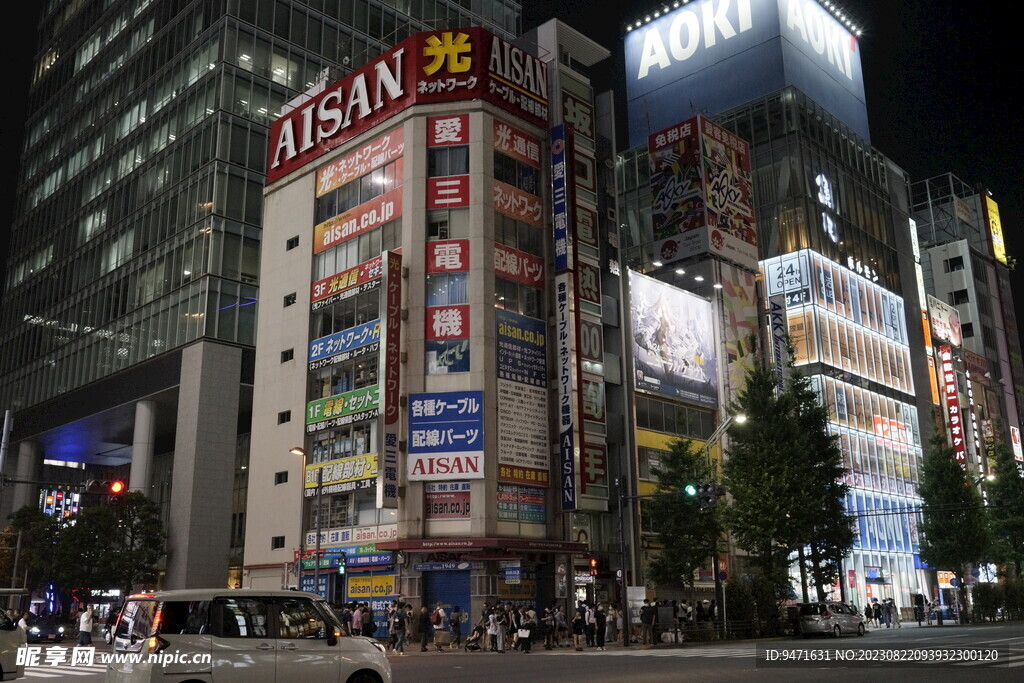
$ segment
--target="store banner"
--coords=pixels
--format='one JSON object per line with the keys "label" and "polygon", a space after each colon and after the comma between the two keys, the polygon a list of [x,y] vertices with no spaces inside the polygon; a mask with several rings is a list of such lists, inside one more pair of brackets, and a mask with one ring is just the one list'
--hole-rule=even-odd
{"label": "store banner", "polygon": [[378,287],[383,270],[382,259],[378,256],[345,271],[314,282],[311,286],[311,310],[316,310]]}
{"label": "store banner", "polygon": [[513,186],[494,179],[492,190],[492,197],[495,210],[502,214],[530,225],[537,228],[543,228],[543,202],[540,197],[525,192]]}
{"label": "store banner", "polygon": [[494,269],[496,275],[521,284],[541,289],[545,288],[545,267],[543,258],[519,250],[500,243],[494,243]]}
{"label": "store banner", "polygon": [[379,387],[377,384],[330,397],[309,402],[306,409],[306,432],[311,433],[351,424],[357,421],[376,418],[379,414]]}
{"label": "store banner", "polygon": [[311,371],[353,358],[377,350],[376,344],[380,343],[381,335],[381,322],[379,318],[363,324],[313,340],[309,344],[308,356],[309,370]]}
{"label": "store banner", "polygon": [[430,241],[426,243],[426,274],[469,271],[470,266],[470,240],[447,240],[445,241]]}
{"label": "store banner", "polygon": [[953,354],[950,346],[940,346],[939,351],[941,366],[941,381],[944,388],[944,393],[947,410],[947,418],[950,441],[954,451],[954,457],[965,471],[967,467],[966,456],[966,438],[965,425],[959,401],[959,396],[955,366],[953,362]]}
{"label": "store banner", "polygon": [[469,143],[469,114],[453,114],[441,116],[432,116],[427,118],[427,147],[439,147],[455,145],[465,145]]}
{"label": "store banner", "polygon": [[424,485],[425,519],[430,520],[454,520],[470,518],[471,489],[471,482],[449,482],[439,483],[429,482]]}
{"label": "store banner", "polygon": [[385,250],[380,258],[386,265],[383,280],[383,332],[380,347],[379,366],[382,370],[379,422],[382,461],[378,477],[376,507],[396,510],[398,506],[401,371],[402,254]]}
{"label": "store banner", "polygon": [[317,254],[402,216],[403,188],[398,187],[365,202],[337,216],[331,218],[315,226],[313,253]]}
{"label": "store banner", "polygon": [[460,175],[458,176],[432,177],[427,179],[426,186],[426,209],[431,210],[455,208],[469,206],[470,200],[470,175]]}
{"label": "store banner", "polygon": [[493,122],[493,138],[495,150],[536,168],[541,166],[541,148],[539,139],[522,131],[515,127],[495,118]]}
{"label": "store banner", "polygon": [[[402,158],[404,151],[404,129],[400,126],[369,141],[342,157],[319,169],[316,174],[316,196],[319,197],[397,159]],[[397,183],[401,184],[403,175],[399,170],[396,174]]]}
{"label": "store banner", "polygon": [[454,305],[425,307],[425,339],[430,340],[465,339],[470,338],[470,306],[466,304]]}
{"label": "store banner", "polygon": [[[305,471],[304,494],[306,498],[370,488],[375,484],[378,471],[378,453],[368,453],[317,464],[307,465]],[[318,492],[318,479],[322,475],[322,491]]]}
{"label": "store banner", "polygon": [[460,391],[456,392],[410,394],[408,414],[409,433],[408,444],[409,480],[418,481],[483,478],[484,432],[483,391]]}

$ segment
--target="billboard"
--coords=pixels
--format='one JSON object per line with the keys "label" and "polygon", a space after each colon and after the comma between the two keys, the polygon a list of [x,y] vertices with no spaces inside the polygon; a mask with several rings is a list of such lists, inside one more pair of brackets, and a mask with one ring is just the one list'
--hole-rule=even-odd
{"label": "billboard", "polygon": [[282,115],[271,126],[268,154],[268,183],[272,183],[351,139],[387,121],[399,112],[415,104],[471,100],[485,100],[537,126],[546,127],[548,116],[547,83],[547,63],[483,29],[475,28],[418,32]]}
{"label": "billboard", "polygon": [[304,495],[308,498],[318,496],[318,480],[322,488],[320,494],[327,495],[360,489],[371,488],[375,485],[378,473],[378,454],[369,453],[318,464],[306,465],[305,470]]}
{"label": "billboard", "polygon": [[326,398],[308,402],[306,410],[306,432],[311,433],[346,425],[365,419],[371,419],[379,416],[379,386],[375,385],[354,390]]}
{"label": "billboard", "polygon": [[454,478],[465,479],[483,479],[484,430],[483,391],[457,391],[459,392],[409,394],[408,422],[409,428],[408,446],[409,480],[422,481],[426,480],[441,481]]}
{"label": "billboard", "polygon": [[986,219],[988,224],[994,258],[1005,266],[1007,263],[1007,258],[1000,216],[998,206],[991,197],[985,195],[983,203]]}
{"label": "billboard", "polygon": [[648,136],[648,147],[652,200],[652,220],[655,242],[653,259],[666,263],[709,252],[752,269],[757,267],[758,250],[753,208],[750,149],[747,142],[702,116],[698,116]]}
{"label": "billboard", "polygon": [[627,33],[624,43],[630,146],[640,145],[649,133],[677,122],[680,109],[714,115],[792,85],[842,120],[864,139],[870,140],[858,41],[855,36],[815,0],[694,0]]}
{"label": "billboard", "polygon": [[931,332],[934,339],[948,342],[954,346],[960,347],[963,343],[959,313],[957,309],[945,303],[931,295],[927,295],[928,312],[931,319]]}
{"label": "billboard", "polygon": [[377,350],[381,332],[381,322],[379,318],[366,323],[319,338],[309,342],[308,357],[308,370],[312,371]]}
{"label": "billboard", "polygon": [[380,345],[379,365],[383,370],[380,388],[379,425],[381,436],[381,464],[378,479],[376,504],[378,508],[398,508],[400,410],[402,279],[402,254],[385,250],[380,257],[385,266],[383,275],[382,318],[382,337]]}
{"label": "billboard", "polygon": [[707,299],[629,270],[630,306],[635,388],[639,391],[706,406],[716,407],[718,403],[717,361],[714,341],[712,304]]}
{"label": "billboard", "polygon": [[953,362],[953,354],[950,346],[940,346],[939,351],[941,366],[941,373],[947,410],[947,421],[949,432],[950,442],[953,448],[955,458],[962,468],[966,469],[966,433],[964,421],[959,399],[956,372]]}

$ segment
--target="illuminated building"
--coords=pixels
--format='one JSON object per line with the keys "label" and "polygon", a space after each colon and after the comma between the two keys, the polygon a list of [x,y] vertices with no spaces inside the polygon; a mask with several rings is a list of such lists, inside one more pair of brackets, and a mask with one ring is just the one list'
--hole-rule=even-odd
{"label": "illuminated building", "polygon": [[[519,5],[512,0],[493,0],[480,16],[450,0],[414,4],[406,12],[378,0],[351,2],[144,0],[53,2],[42,3],[40,41],[33,79],[0,325],[0,406],[15,411],[9,474],[23,480],[84,481],[83,469],[113,468],[162,506],[169,533],[165,586],[169,588],[232,585],[240,580],[251,415],[267,132],[279,108],[318,81],[324,71],[356,67],[414,31],[443,26],[481,24],[509,37],[518,33]],[[3,501],[18,508],[37,499],[34,485],[22,484]]]}
{"label": "illuminated building", "polygon": [[[840,437],[851,490],[846,502],[859,532],[852,554],[843,561],[838,593],[860,605],[875,597],[894,597],[898,605],[910,606],[913,593],[930,590],[931,579],[920,567],[916,521],[909,510],[920,504],[917,487],[930,400],[919,388],[929,384],[912,253],[908,180],[901,168],[869,145],[858,46],[850,23],[817,3],[800,0],[732,4],[701,0],[634,27],[625,39],[632,145],[685,117],[664,106],[682,99],[750,147],[760,279],[756,302],[761,305],[762,337],[769,357],[787,332],[797,345],[794,363],[810,376],[830,412],[830,429]],[[712,281],[727,286],[742,270],[722,271],[735,258],[695,251],[669,263],[662,252],[663,239],[649,217],[663,208],[653,204],[648,167],[649,149],[635,147],[620,157],[620,208],[626,264],[714,300],[718,311],[727,309],[729,298],[708,288]],[[718,7],[725,13],[722,22],[702,24],[701,40],[683,30],[697,13]],[[677,425],[662,433],[700,439],[707,434]],[[733,575],[745,572],[745,558],[731,557]],[[738,87],[735,78],[755,82],[748,88]],[[691,231],[681,229],[681,245]],[[727,328],[718,312],[717,327]]]}

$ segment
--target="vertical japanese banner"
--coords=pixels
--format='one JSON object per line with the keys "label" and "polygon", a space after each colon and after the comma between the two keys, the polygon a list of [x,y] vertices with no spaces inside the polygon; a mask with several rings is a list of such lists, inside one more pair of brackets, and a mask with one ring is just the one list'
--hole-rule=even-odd
{"label": "vertical japanese banner", "polygon": [[398,504],[397,496],[399,461],[400,412],[399,407],[400,385],[400,350],[402,287],[402,254],[386,251],[382,255],[382,260],[385,265],[382,287],[383,309],[380,350],[379,375],[382,379],[379,396],[380,404],[380,432],[382,440],[380,465],[378,471],[377,494],[377,508],[396,509]]}
{"label": "vertical japanese banner", "polygon": [[575,282],[569,228],[569,204],[567,175],[570,171],[567,161],[566,136],[563,126],[555,126],[551,132],[552,199],[555,280],[555,326],[557,365],[559,443],[558,441],[561,500],[562,511],[574,511],[577,507],[577,476],[579,452],[576,442],[575,428],[578,417],[577,402],[574,398],[577,382],[575,362],[576,323],[574,313]]}
{"label": "vertical japanese banner", "polygon": [[965,471],[967,467],[964,425],[959,402],[955,367],[954,367],[952,350],[950,346],[944,345],[939,347],[942,382],[946,403],[951,442],[956,460]]}

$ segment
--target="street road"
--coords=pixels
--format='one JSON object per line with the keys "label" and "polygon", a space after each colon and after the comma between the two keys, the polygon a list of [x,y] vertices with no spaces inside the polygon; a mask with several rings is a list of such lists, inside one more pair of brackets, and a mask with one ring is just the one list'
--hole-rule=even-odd
{"label": "street road", "polygon": [[[395,683],[419,683],[438,681],[531,683],[575,681],[622,683],[666,683],[692,678],[703,681],[824,681],[856,681],[897,676],[934,681],[1024,681],[1024,622],[1011,623],[970,626],[917,627],[916,622],[899,629],[873,629],[864,637],[779,639],[709,644],[660,645],[652,648],[611,646],[604,652],[589,650],[580,654],[569,648],[548,651],[536,646],[531,654],[451,651],[420,653],[417,646],[409,647],[407,656],[390,656]],[[89,668],[65,666],[27,668],[26,679],[70,680],[85,683],[104,680],[103,669],[99,665]],[[994,650],[999,658],[994,661],[938,661],[910,666],[883,661],[898,651],[904,657],[962,657],[965,651],[990,653]],[[867,656],[884,660],[870,664],[856,659]],[[770,655],[777,658],[774,668],[767,661]]]}

